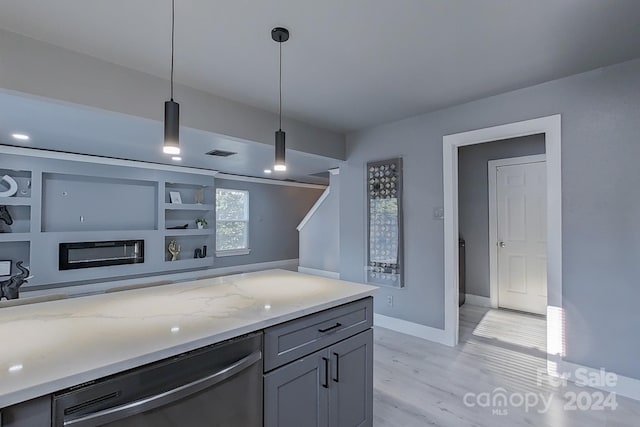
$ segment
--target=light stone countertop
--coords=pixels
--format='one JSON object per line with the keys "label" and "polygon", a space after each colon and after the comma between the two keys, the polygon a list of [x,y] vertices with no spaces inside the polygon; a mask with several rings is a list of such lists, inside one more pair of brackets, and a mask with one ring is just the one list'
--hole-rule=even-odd
{"label": "light stone countertop", "polygon": [[0,408],[172,356],[372,295],[377,287],[312,276],[283,270],[264,271],[174,284],[0,309]]}

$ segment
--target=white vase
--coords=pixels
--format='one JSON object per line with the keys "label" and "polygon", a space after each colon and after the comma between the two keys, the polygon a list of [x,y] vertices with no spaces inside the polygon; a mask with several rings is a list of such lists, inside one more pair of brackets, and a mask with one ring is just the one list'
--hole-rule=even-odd
{"label": "white vase", "polygon": [[204,228],[204,224],[200,223],[197,223],[197,227],[198,229],[202,229]]}

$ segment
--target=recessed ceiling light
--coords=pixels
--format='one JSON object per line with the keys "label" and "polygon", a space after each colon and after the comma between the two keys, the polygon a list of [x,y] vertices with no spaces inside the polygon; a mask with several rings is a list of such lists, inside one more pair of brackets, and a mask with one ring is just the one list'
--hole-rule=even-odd
{"label": "recessed ceiling light", "polygon": [[266,174],[270,174],[272,173],[271,169],[265,169],[264,172]]}
{"label": "recessed ceiling light", "polygon": [[274,166],[274,170],[277,171],[286,171],[286,165],[281,164],[277,164]]}
{"label": "recessed ceiling light", "polygon": [[13,133],[12,136],[14,139],[22,141],[26,141],[30,140],[30,136],[26,134],[20,133]]}
{"label": "recessed ceiling light", "polygon": [[19,371],[23,369],[23,365],[19,364],[11,366],[8,369],[9,372],[15,372]]}
{"label": "recessed ceiling light", "polygon": [[172,160],[177,161],[181,161],[182,159],[182,157],[178,156],[174,156],[173,155]]}

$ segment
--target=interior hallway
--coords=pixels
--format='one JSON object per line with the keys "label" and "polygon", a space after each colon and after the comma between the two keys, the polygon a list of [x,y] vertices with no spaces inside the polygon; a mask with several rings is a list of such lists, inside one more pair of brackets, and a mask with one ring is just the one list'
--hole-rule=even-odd
{"label": "interior hallway", "polygon": [[[579,387],[571,383],[566,386],[553,387],[545,373],[541,374],[542,385],[537,385],[539,371],[545,372],[546,365],[546,321],[542,317],[509,311],[484,308],[466,304],[460,308],[460,343],[455,349],[382,328],[375,327],[374,370],[374,427],[448,426],[455,427],[475,426],[498,427],[532,426],[565,427],[636,426],[640,417],[640,402],[616,395],[618,406],[616,410],[593,411],[565,410],[566,393],[599,392],[593,389]],[[551,402],[548,411],[540,413],[545,405],[541,402],[527,411],[522,407],[507,406],[503,415],[492,414],[493,407],[471,407],[465,404],[464,397],[467,393],[476,393],[466,399],[473,404],[480,393],[487,392],[493,396],[500,386],[508,395],[534,393]]]}

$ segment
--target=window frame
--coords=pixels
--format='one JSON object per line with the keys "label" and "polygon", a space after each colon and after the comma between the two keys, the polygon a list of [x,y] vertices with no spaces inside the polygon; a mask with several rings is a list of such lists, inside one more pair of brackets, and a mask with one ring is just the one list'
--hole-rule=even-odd
{"label": "window frame", "polygon": [[[215,206],[215,223],[216,225],[215,230],[216,236],[215,241],[216,249],[215,253],[217,257],[221,257],[243,255],[248,255],[251,251],[249,243],[250,241],[250,192],[247,190],[228,188],[221,187],[216,189]],[[217,237],[218,229],[218,222],[245,222],[246,226],[246,232],[245,247],[241,248],[221,250],[218,250],[218,241]],[[218,208],[217,204],[218,198],[218,191],[240,192],[245,194],[244,213],[244,219],[222,220],[218,220]]]}

